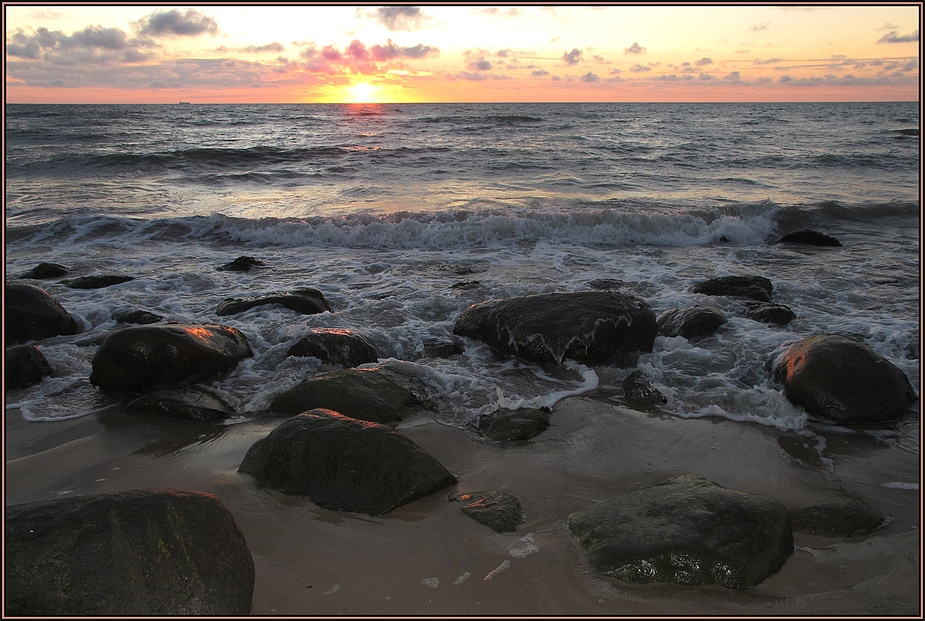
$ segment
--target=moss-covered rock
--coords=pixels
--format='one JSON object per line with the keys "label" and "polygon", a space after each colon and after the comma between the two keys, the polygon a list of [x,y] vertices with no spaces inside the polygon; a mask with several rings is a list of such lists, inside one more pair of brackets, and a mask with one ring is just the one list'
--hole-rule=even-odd
{"label": "moss-covered rock", "polygon": [[691,585],[714,584],[735,588],[748,588],[758,584],[781,568],[794,549],[790,515],[783,505],[773,500],[724,488],[698,476],[685,474],[639,490],[626,493],[568,516],[568,526],[577,537],[592,566],[600,573],[631,582],[672,582]]}

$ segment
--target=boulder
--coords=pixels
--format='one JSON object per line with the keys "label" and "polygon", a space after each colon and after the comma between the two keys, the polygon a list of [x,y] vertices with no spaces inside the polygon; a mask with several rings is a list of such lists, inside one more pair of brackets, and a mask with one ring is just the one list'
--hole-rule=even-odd
{"label": "boulder", "polygon": [[382,366],[359,369],[346,369],[320,374],[305,380],[274,398],[269,408],[272,412],[293,415],[316,408],[330,409],[356,419],[384,424],[395,422],[420,411],[426,404],[426,391],[414,377]]}
{"label": "boulder", "polygon": [[550,424],[550,413],[548,409],[525,408],[514,410],[502,408],[494,412],[483,415],[479,418],[478,427],[485,437],[491,440],[501,442],[514,442],[525,441],[530,439],[546,430]]}
{"label": "boulder", "polygon": [[80,332],[80,328],[76,320],[65,310],[63,306],[43,289],[33,285],[24,283],[11,283],[5,285],[5,297],[4,304],[6,344],[15,344],[62,335],[72,335]]}
{"label": "boulder", "polygon": [[205,422],[226,419],[236,415],[235,410],[215,393],[202,386],[191,386],[175,389],[165,389],[146,394],[130,402],[126,407],[125,411],[130,414],[153,415]]}
{"label": "boulder", "polygon": [[373,516],[385,514],[403,505],[424,497],[455,483],[455,477],[435,459],[406,437],[388,426],[357,420],[328,409],[314,409],[287,420],[248,450],[238,471],[253,476],[258,486],[291,495],[305,496],[320,507],[333,510],[363,513]]}
{"label": "boulder", "polygon": [[772,499],[724,488],[699,476],[683,475],[599,503],[569,516],[567,523],[596,571],[615,578],[637,583],[670,582],[693,585],[716,584],[733,588],[749,588],[758,584],[781,568],[794,549],[790,517],[786,507]]}
{"label": "boulder", "polygon": [[760,302],[748,302],[744,304],[746,317],[755,321],[768,324],[785,325],[789,323],[796,318],[795,314],[789,307],[780,304]]}
{"label": "boulder", "polygon": [[331,310],[324,296],[320,291],[310,288],[302,288],[289,292],[277,293],[245,298],[229,298],[218,305],[216,312],[218,316],[237,314],[261,305],[274,304],[279,305],[302,314],[317,314]]}
{"label": "boulder", "polygon": [[680,309],[674,309],[667,311],[658,317],[657,323],[658,327],[658,333],[663,336],[672,337],[681,336],[688,339],[711,335],[727,322],[726,314],[719,310],[711,307],[697,306]]}
{"label": "boulder", "polygon": [[897,419],[907,413],[916,399],[915,391],[905,373],[866,345],[852,338],[834,334],[822,334],[804,339],[794,344],[772,363],[772,373],[783,385],[784,394],[789,401],[804,408],[810,415],[846,425],[886,422]]}
{"label": "boulder", "polygon": [[20,345],[5,349],[4,377],[6,389],[16,389],[25,388],[40,383],[43,377],[51,375],[52,369],[44,355],[37,347],[30,345]]}
{"label": "boulder", "polygon": [[93,385],[105,390],[124,393],[136,393],[152,389],[201,382],[233,369],[243,358],[253,355],[244,334],[232,327],[208,324],[158,324],[124,328],[111,333],[102,343],[93,359],[90,380]]}
{"label": "boulder", "polygon": [[244,616],[250,613],[255,577],[254,563],[244,538],[226,507],[212,494],[175,490],[138,490],[102,495],[73,497],[6,507],[5,532],[5,613],[14,616],[82,616]]}
{"label": "boulder", "polygon": [[509,492],[501,491],[493,491],[489,492],[476,492],[456,494],[451,500],[463,502],[462,512],[476,521],[491,528],[498,533],[515,532],[520,524],[524,523],[524,511],[519,498]]}
{"label": "boulder", "polygon": [[378,353],[375,348],[366,338],[347,329],[329,328],[323,328],[312,330],[287,351],[287,356],[308,356],[317,358],[329,364],[347,367],[355,367],[363,364],[376,362],[378,358]]}
{"label": "boulder", "polygon": [[831,537],[852,537],[869,534],[884,525],[884,518],[862,499],[849,495],[841,494],[830,498],[799,507],[790,512],[794,531],[803,532]]}
{"label": "boulder", "polygon": [[771,302],[773,285],[769,279],[759,276],[729,276],[715,278],[699,283],[693,287],[692,292],[713,296],[747,297],[762,302]]}
{"label": "boulder", "polygon": [[91,275],[70,280],[65,283],[69,288],[78,289],[99,289],[134,280],[134,277],[121,275]]}
{"label": "boulder", "polygon": [[43,279],[55,278],[64,276],[68,273],[67,268],[59,264],[42,262],[35,267],[22,274],[20,278]]}
{"label": "boulder", "polygon": [[468,307],[456,320],[452,333],[481,341],[504,353],[539,362],[552,361],[560,363],[567,359],[593,364],[607,361],[622,355],[651,351],[656,334],[656,318],[648,304],[641,299],[614,291],[581,291],[532,295],[482,302]]}
{"label": "boulder", "polygon": [[218,268],[219,271],[248,271],[253,267],[265,266],[265,263],[253,257],[245,256],[241,256],[229,263],[225,264]]}
{"label": "boulder", "polygon": [[792,243],[816,246],[835,247],[842,247],[840,241],[833,237],[815,231],[807,230],[792,232],[783,236],[777,243]]}

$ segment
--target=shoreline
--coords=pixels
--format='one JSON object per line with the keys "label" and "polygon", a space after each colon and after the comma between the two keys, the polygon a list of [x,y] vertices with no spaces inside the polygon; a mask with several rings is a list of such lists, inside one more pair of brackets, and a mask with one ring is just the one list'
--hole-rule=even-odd
{"label": "shoreline", "polygon": [[[53,423],[27,423],[15,409],[6,410],[6,505],[65,496],[148,488],[180,488],[213,493],[229,508],[251,551],[257,569],[251,615],[436,615],[801,615],[826,614],[915,615],[921,613],[920,550],[921,501],[918,489],[920,462],[918,453],[859,431],[817,429],[804,434],[722,419],[686,419],[631,410],[584,396],[567,398],[553,407],[551,427],[528,443],[501,446],[459,429],[437,424],[425,412],[407,419],[397,428],[456,475],[458,484],[377,518],[320,509],[308,500],[256,488],[251,477],[236,472],[246,450],[284,419],[260,418],[225,426],[152,417],[131,417],[116,407],[86,417]],[[750,590],[668,584],[635,585],[595,575],[564,523],[569,514],[597,502],[681,474],[698,474],[728,488],[768,496],[792,509],[839,490],[855,493],[892,520],[879,530],[864,537],[844,539],[794,533],[796,549],[780,571]],[[505,490],[521,498],[527,519],[514,533],[499,534],[464,515],[448,498],[453,492]]]}

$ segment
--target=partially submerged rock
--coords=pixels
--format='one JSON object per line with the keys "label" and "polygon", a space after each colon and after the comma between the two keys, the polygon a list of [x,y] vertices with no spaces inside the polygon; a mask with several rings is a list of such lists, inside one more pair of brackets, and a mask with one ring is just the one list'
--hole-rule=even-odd
{"label": "partially submerged rock", "polygon": [[113,318],[117,321],[121,323],[141,325],[147,325],[160,322],[164,317],[144,310],[133,310],[113,313]]}
{"label": "partially submerged rock", "polygon": [[357,369],[345,369],[317,375],[307,379],[277,396],[272,401],[269,409],[274,412],[293,415],[315,408],[331,409],[347,416],[361,420],[384,424],[393,423],[420,411],[427,403],[424,389],[414,377],[382,366]]}
{"label": "partially submerged rock", "polygon": [[290,292],[277,293],[245,298],[228,298],[217,306],[216,315],[223,316],[237,314],[258,306],[272,304],[279,305],[302,314],[317,314],[331,310],[323,294],[318,290],[311,288],[301,288]]}
{"label": "partially submerged rock", "polygon": [[243,333],[232,327],[212,324],[158,324],[147,326],[135,326],[115,331],[104,340],[93,359],[90,380],[93,385],[106,390],[125,393],[134,393],[160,387],[172,387],[204,381],[234,368],[240,360],[253,354]]}
{"label": "partially submerged rock", "polygon": [[451,336],[446,338],[431,338],[424,341],[424,356],[431,358],[448,358],[465,352],[465,343],[461,338]]}
{"label": "partially submerged rock", "polygon": [[5,349],[4,377],[6,389],[16,389],[25,388],[40,383],[43,378],[52,374],[52,369],[46,358],[37,347],[30,345],[20,345]]}
{"label": "partially submerged rock", "polygon": [[784,394],[789,401],[804,408],[810,415],[846,425],[888,422],[905,415],[916,400],[916,393],[904,372],[860,341],[840,335],[824,334],[803,339],[793,345],[773,362],[772,371],[776,378],[783,383]]}
{"label": "partially submerged rock", "polygon": [[514,410],[503,408],[491,413],[483,415],[479,418],[478,427],[485,437],[491,440],[499,442],[512,442],[525,441],[530,439],[546,430],[550,424],[550,413],[548,409],[525,408]]}
{"label": "partially submerged rock", "polygon": [[76,289],[98,289],[120,284],[134,280],[134,277],[122,275],[91,275],[70,280],[65,283],[69,288]]}
{"label": "partially submerged rock", "polygon": [[244,616],[250,613],[255,576],[254,564],[249,549],[230,512],[213,494],[175,490],[139,490],[94,496],[81,496],[6,507],[5,532],[5,613],[14,616],[136,616],[173,615]]}
{"label": "partially submerged rock", "polygon": [[760,302],[745,302],[745,317],[762,323],[780,325],[786,325],[796,318],[795,313],[787,306],[780,304]]}
{"label": "partially submerged rock", "polygon": [[388,426],[357,420],[327,409],[313,409],[285,421],[265,438],[254,444],[248,451],[238,471],[253,476],[258,486],[275,490],[290,495],[305,496],[320,507],[333,510],[356,512],[378,516],[452,485],[457,480],[439,462],[409,439]]}
{"label": "partially submerged rock", "polygon": [[524,511],[519,498],[507,491],[492,491],[488,492],[471,492],[463,493],[453,496],[451,500],[463,502],[462,512],[476,521],[491,528],[498,533],[515,532],[520,524],[524,522]]}
{"label": "partially submerged rock", "polygon": [[190,386],[181,388],[160,390],[146,394],[130,402],[126,407],[126,412],[130,414],[143,415],[153,415],[197,421],[214,421],[229,418],[236,415],[235,410],[213,391],[201,386]]}
{"label": "partially submerged rock", "polygon": [[654,387],[652,378],[645,372],[638,369],[630,374],[623,382],[622,386],[628,405],[637,409],[650,410],[653,406],[667,403],[667,397]]}
{"label": "partially submerged rock", "polygon": [[287,351],[287,356],[308,356],[318,358],[324,362],[349,368],[376,362],[379,356],[374,346],[363,336],[346,329],[332,328],[312,329],[301,339]]}
{"label": "partially submerged rock", "polygon": [[672,582],[691,585],[716,584],[733,588],[751,588],[778,571],[793,551],[793,538],[789,513],[781,503],[760,496],[726,489],[699,476],[685,475],[669,479],[658,484],[620,495],[570,515],[567,522],[596,571],[615,578],[632,582]]}
{"label": "partially submerged rock", "polygon": [[65,276],[68,272],[66,267],[59,264],[42,262],[21,275],[21,278],[40,279],[44,279],[55,278]]}
{"label": "partially submerged rock", "polygon": [[728,321],[725,314],[718,309],[698,305],[692,307],[669,310],[659,316],[657,322],[659,335],[671,337],[681,336],[688,339],[711,335]]}
{"label": "partially submerged rock", "polygon": [[761,276],[729,276],[715,278],[699,283],[693,287],[692,292],[713,296],[747,297],[762,302],[771,302],[773,286],[770,280]]}
{"label": "partially submerged rock", "polygon": [[651,351],[656,334],[656,321],[654,313],[646,302],[633,296],[613,291],[580,291],[533,295],[487,301],[470,306],[458,317],[453,330],[454,334],[479,340],[505,353],[540,362],[551,361],[561,363],[566,359],[595,364],[623,355]]}
{"label": "partially submerged rock", "polygon": [[225,264],[218,268],[219,271],[248,271],[253,267],[265,266],[265,263],[253,257],[247,256],[241,256],[229,263]]}
{"label": "partially submerged rock", "polygon": [[7,283],[5,287],[4,312],[5,318],[5,338],[7,344],[15,344],[62,335],[72,335],[80,332],[80,328],[76,320],[66,311],[62,305],[42,288],[26,283]]}
{"label": "partially submerged rock", "polygon": [[807,230],[792,232],[783,236],[777,243],[792,243],[824,247],[840,247],[843,245],[836,238],[811,230]]}

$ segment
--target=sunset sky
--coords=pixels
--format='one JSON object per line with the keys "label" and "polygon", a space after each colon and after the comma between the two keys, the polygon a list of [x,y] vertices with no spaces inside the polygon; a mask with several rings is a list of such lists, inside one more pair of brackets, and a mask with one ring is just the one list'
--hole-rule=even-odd
{"label": "sunset sky", "polygon": [[855,101],[918,100],[920,61],[920,5],[764,6],[669,6],[389,5],[320,6],[304,5],[188,5],[98,6],[5,4],[6,103],[321,102],[768,101]]}

